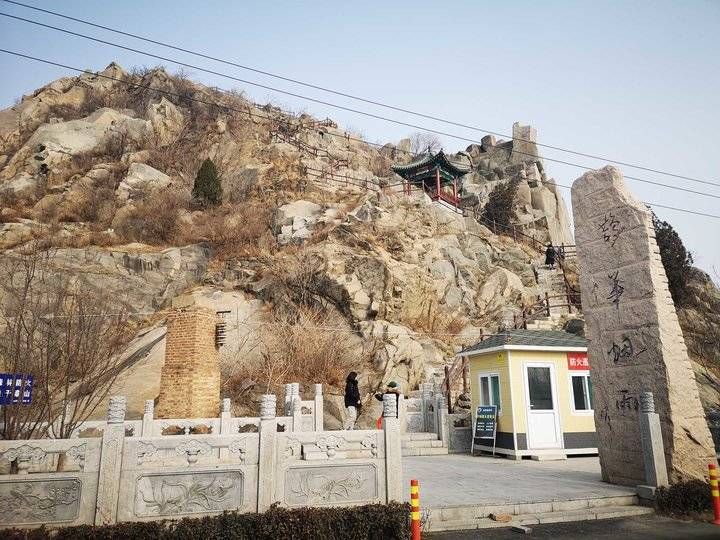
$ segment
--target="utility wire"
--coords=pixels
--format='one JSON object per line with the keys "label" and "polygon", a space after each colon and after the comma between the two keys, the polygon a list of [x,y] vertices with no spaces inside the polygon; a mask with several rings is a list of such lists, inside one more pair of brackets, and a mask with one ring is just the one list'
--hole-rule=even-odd
{"label": "utility wire", "polygon": [[[223,73],[148,52],[133,48],[40,22],[9,14],[0,11],[1,16],[25,22],[114,47],[179,65],[207,73],[283,94],[353,113],[388,122],[476,144],[481,144],[481,141],[418,125],[389,118],[379,115],[291,92],[236,77]],[[715,195],[627,175],[624,176],[627,179],[698,195],[720,199],[720,195]],[[517,154],[571,166],[585,170],[594,170],[594,168],[554,158],[544,157],[538,155],[513,149],[513,152]]]}
{"label": "utility wire", "polygon": [[317,90],[384,108],[443,123],[449,125],[464,128],[483,133],[536,144],[537,146],[592,159],[600,160],[645,171],[703,184],[716,186],[720,187],[720,183],[695,178],[605,157],[552,145],[524,139],[482,128],[454,121],[370,99],[299,80],[220,58],[196,51],[121,30],[76,17],[11,0],[1,0],[7,3],[55,16],[118,34],[210,60]]}
{"label": "utility wire", "polygon": [[[95,72],[91,72],[93,76],[110,80],[134,87],[141,88],[182,99],[216,107],[220,109],[246,114],[251,117],[257,117],[268,120],[274,120],[290,125],[291,122],[278,119],[268,116],[259,115],[248,110],[240,109],[210,101],[203,100],[180,95],[176,93],[151,87],[151,86],[134,83],[126,80]],[[0,52],[82,73],[90,73],[85,69],[76,67],[44,59],[5,49],[0,48]],[[646,205],[717,219],[720,219],[720,215],[711,214],[670,206],[642,201]],[[357,141],[371,146],[382,147],[383,145],[376,143],[370,143],[358,138],[350,137],[344,135],[327,132],[328,135]],[[545,180],[544,183],[570,190],[570,186]],[[365,183],[369,182],[374,183],[372,180],[343,175],[348,179],[355,180]],[[398,186],[394,184],[386,187]]]}

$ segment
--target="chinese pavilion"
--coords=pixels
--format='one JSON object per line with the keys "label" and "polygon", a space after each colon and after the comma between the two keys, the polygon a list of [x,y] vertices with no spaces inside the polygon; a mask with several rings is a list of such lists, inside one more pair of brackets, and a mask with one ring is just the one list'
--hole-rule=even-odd
{"label": "chinese pavilion", "polygon": [[408,164],[394,165],[390,168],[408,183],[404,183],[404,192],[409,195],[413,186],[420,188],[434,200],[441,200],[457,207],[459,203],[459,193],[462,187],[462,177],[470,171],[470,167],[449,160],[442,150],[436,154],[424,154]]}

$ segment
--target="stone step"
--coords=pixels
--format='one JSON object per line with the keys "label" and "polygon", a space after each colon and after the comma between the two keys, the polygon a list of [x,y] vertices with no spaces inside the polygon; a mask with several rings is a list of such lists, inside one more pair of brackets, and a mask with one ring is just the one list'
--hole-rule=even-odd
{"label": "stone step", "polygon": [[442,455],[448,455],[448,447],[415,448],[402,447],[402,456],[408,457],[409,456],[419,456]]}
{"label": "stone step", "polygon": [[436,521],[431,518],[426,525],[425,530],[432,532],[489,528],[508,528],[515,525],[521,525],[530,526],[539,524],[582,521],[628,517],[655,513],[653,509],[648,507],[620,505],[616,506],[594,507],[581,510],[563,510],[548,512],[513,515],[512,521],[503,523],[492,520],[488,517],[475,519],[460,518],[462,519]]}
{"label": "stone step", "polygon": [[443,446],[442,441],[435,439],[437,440],[409,440],[411,441],[403,440],[401,443],[402,448],[438,448]]}
{"label": "stone step", "polygon": [[437,434],[429,432],[407,432],[403,434],[403,440],[437,440]]}

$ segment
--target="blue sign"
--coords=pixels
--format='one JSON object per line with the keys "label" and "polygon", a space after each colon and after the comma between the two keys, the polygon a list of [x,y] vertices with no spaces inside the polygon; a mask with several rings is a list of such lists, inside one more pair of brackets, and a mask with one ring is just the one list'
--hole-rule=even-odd
{"label": "blue sign", "polygon": [[17,403],[26,404],[30,404],[32,397],[33,376],[29,375],[4,373],[0,375],[0,405],[17,404]]}

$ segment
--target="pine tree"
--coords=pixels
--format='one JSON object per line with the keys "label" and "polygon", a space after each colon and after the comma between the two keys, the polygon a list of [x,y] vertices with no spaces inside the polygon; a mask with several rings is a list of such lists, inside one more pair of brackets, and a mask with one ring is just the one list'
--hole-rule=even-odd
{"label": "pine tree", "polygon": [[685,247],[680,237],[670,224],[661,220],[653,214],[653,222],[657,243],[665,271],[667,276],[669,289],[674,302],[680,306],[687,298],[687,289],[690,273],[689,271],[694,261],[692,255]]}
{"label": "pine tree", "polygon": [[211,206],[215,206],[221,203],[222,199],[222,188],[220,179],[215,165],[211,159],[207,158],[202,164],[196,176],[192,192],[192,198],[204,207]]}
{"label": "pine tree", "polygon": [[516,218],[515,209],[515,198],[519,185],[519,179],[513,179],[513,180],[496,185],[489,195],[488,201],[482,211],[482,217],[486,224],[493,223],[500,226],[508,226],[512,224]]}

